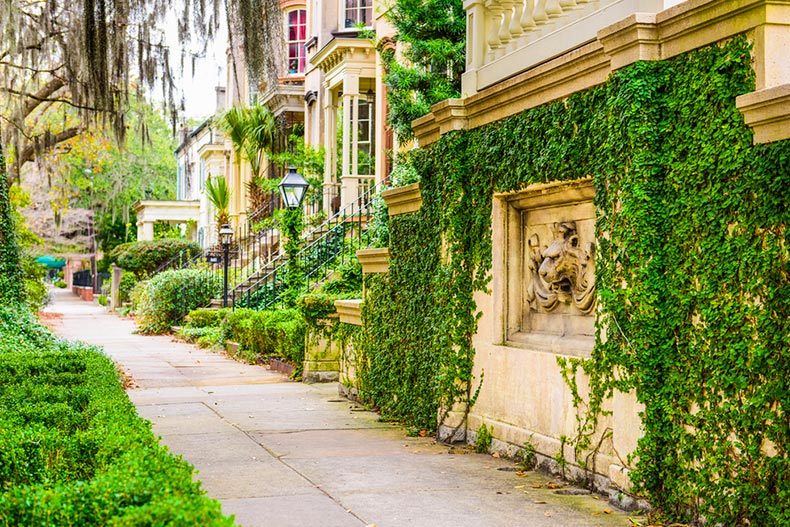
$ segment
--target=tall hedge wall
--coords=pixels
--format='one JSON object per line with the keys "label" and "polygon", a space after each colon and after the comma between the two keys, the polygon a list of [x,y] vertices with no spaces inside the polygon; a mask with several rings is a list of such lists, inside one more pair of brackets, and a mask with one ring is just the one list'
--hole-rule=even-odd
{"label": "tall hedge wall", "polygon": [[386,413],[419,427],[434,428],[436,414],[450,403],[473,401],[479,381],[470,379],[477,317],[472,293],[485,288],[491,265],[491,206],[493,193],[521,189],[532,183],[592,177],[596,191],[598,248],[596,266],[599,299],[598,336],[591,360],[565,363],[566,373],[583,367],[595,387],[573,443],[583,450],[604,398],[614,389],[634,390],[646,409],[642,416],[645,434],[638,446],[634,479],[664,519],[697,522],[706,517],[710,525],[781,525],[790,522],[790,466],[787,448],[790,443],[790,280],[787,225],[790,215],[790,141],[752,146],[752,134],[735,105],[735,96],[755,90],[748,40],[741,37],[669,60],[634,64],[613,74],[605,84],[475,130],[450,133],[412,157],[422,181],[423,208],[415,214],[390,219],[390,276],[369,278],[364,325],[356,339],[361,391]]}

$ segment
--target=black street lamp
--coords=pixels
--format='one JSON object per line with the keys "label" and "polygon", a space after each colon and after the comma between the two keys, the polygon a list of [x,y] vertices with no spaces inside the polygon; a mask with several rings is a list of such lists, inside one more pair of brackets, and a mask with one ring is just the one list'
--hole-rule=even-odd
{"label": "black street lamp", "polygon": [[284,177],[279,184],[280,193],[287,207],[291,209],[295,209],[300,207],[309,184],[302,175],[297,172],[295,167],[290,167],[288,172]]}
{"label": "black street lamp", "polygon": [[228,224],[223,224],[219,232],[220,242],[223,249],[223,307],[228,308],[228,274],[229,250],[233,237],[233,231]]}

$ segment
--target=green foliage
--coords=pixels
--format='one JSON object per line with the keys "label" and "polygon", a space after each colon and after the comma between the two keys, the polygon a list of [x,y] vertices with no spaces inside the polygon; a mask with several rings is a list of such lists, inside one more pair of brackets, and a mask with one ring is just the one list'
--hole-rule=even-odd
{"label": "green foliage", "polygon": [[65,288],[67,287],[67,283],[65,281],[61,280],[58,280],[54,283],[55,287],[61,288]]}
{"label": "green foliage", "polygon": [[321,285],[320,291],[330,295],[342,295],[355,294],[358,299],[362,292],[362,283],[363,277],[361,265],[355,255],[347,259],[333,270],[331,277]]}
{"label": "green foliage", "polygon": [[201,249],[196,243],[178,239],[162,239],[158,240],[134,242],[119,245],[109,253],[109,259],[124,270],[135,274],[139,279],[147,276],[163,264],[180,255],[186,260],[190,259],[200,253]]}
{"label": "green foliage", "polygon": [[195,309],[197,310],[190,311],[185,318],[185,324],[190,327],[194,328],[213,327],[218,327],[226,315],[227,313],[227,309]]}
{"label": "green foliage", "polygon": [[481,424],[476,433],[475,444],[475,448],[478,453],[487,453],[491,447],[492,443],[493,436],[492,435],[493,431],[493,427],[487,427],[484,423]]}
{"label": "green foliage", "polygon": [[97,301],[101,306],[105,306],[105,308],[108,304],[108,298],[104,295],[99,295],[97,299]]}
{"label": "green foliage", "polygon": [[323,194],[323,178],[325,150],[321,144],[317,149],[305,143],[303,126],[294,127],[294,132],[288,136],[287,147],[283,152],[273,154],[269,157],[277,165],[284,168],[293,166],[304,176],[310,185],[307,190],[304,199],[304,204],[320,204]]}
{"label": "green foliage", "polygon": [[131,301],[131,294],[138,281],[135,275],[129,272],[123,272],[119,284],[119,296],[118,305]]}
{"label": "green foliage", "polygon": [[46,274],[46,268],[35,261],[32,256],[24,255],[21,259],[20,263],[24,279],[24,288],[25,304],[31,311],[38,311],[46,305],[48,301],[48,292],[44,281]]}
{"label": "green foliage", "polygon": [[523,472],[534,469],[537,463],[536,446],[531,440],[523,443],[523,447],[516,452],[515,458],[518,463],[521,470]]}
{"label": "green foliage", "polygon": [[410,65],[403,65],[402,61],[396,60],[394,47],[385,42],[378,43],[385,70],[384,80],[388,88],[389,123],[399,136],[407,139],[413,137],[411,122],[429,112],[432,105],[446,99],[460,96],[460,78],[465,66],[465,23],[466,17],[462,0],[396,0],[386,14],[396,30],[395,41],[405,44],[403,55]]}
{"label": "green foliage", "polygon": [[208,305],[210,301],[221,293],[222,287],[222,277],[218,274],[206,273],[197,269],[167,270],[156,275],[147,282],[142,282],[138,287],[138,296],[135,306],[141,332],[148,333],[161,333],[169,331],[171,326],[178,324],[186,314],[195,308]]}
{"label": "green foliage", "polygon": [[279,211],[277,219],[281,226],[282,232],[285,237],[284,247],[287,258],[286,279],[287,288],[283,294],[283,299],[286,306],[295,307],[297,299],[303,292],[306,285],[305,270],[301,259],[296,256],[302,248],[302,242],[301,235],[304,228],[304,219],[302,210],[297,208]]}
{"label": "green foliage", "polygon": [[13,305],[21,303],[24,298],[23,277],[21,268],[19,264],[20,258],[20,251],[17,239],[16,227],[12,212],[12,208],[9,197],[9,187],[2,142],[0,144],[0,285],[0,305]]}
{"label": "green foliage", "polygon": [[58,340],[28,313],[0,308],[0,430],[0,522],[2,526],[22,525],[96,526],[107,525],[233,525],[232,520],[223,516],[218,502],[208,499],[192,477],[193,469],[179,457],[171,455],[152,433],[150,423],[137,417],[134,408],[123,390],[113,363],[95,349]]}
{"label": "green foliage", "polygon": [[178,332],[178,336],[187,342],[194,343],[201,347],[210,348],[220,346],[223,342],[224,333],[221,327],[182,327]]}
{"label": "green foliage", "polygon": [[227,313],[222,323],[226,340],[238,341],[242,350],[250,352],[259,357],[266,357],[273,356],[280,357],[293,364],[301,366],[304,360],[304,352],[306,325],[304,320],[296,309],[285,309],[262,311],[256,311],[244,308],[239,308]]}
{"label": "green foliage", "polygon": [[215,209],[215,219],[219,230],[221,226],[229,222],[229,210],[231,191],[224,177],[215,177],[206,180],[205,187],[206,197]]}
{"label": "green foliage", "polygon": [[257,103],[247,107],[233,106],[223,113],[219,122],[221,128],[228,134],[236,154],[240,155],[250,163],[254,177],[261,177],[264,154],[270,151],[275,141],[278,128],[275,116],[267,107]]}
{"label": "green foliage", "polygon": [[[787,337],[790,333],[788,222],[790,218],[790,141],[752,146],[752,132],[735,106],[735,97],[754,90],[749,43],[742,36],[719,46],[713,46],[663,62],[641,62],[615,72],[605,84],[474,130],[453,132],[414,155],[413,163],[421,178],[423,206],[418,213],[390,218],[390,276],[367,278],[368,295],[363,312],[365,324],[353,343],[358,356],[360,392],[388,415],[433,427],[438,410],[475,397],[453,388],[469,382],[477,317],[473,294],[486,289],[491,262],[491,205],[493,193],[519,190],[533,183],[591,178],[596,190],[597,225],[596,278],[598,297],[598,334],[591,359],[561,361],[564,374],[579,409],[577,435],[565,439],[567,449],[557,461],[581,463],[612,390],[633,391],[646,410],[641,414],[644,433],[634,457],[633,481],[668,521],[731,525],[772,526],[790,522],[784,498],[790,494],[790,430],[787,426]],[[583,398],[574,380],[581,371],[590,378],[591,393]]]}
{"label": "green foliage", "polygon": [[[133,203],[145,199],[175,199],[175,183],[176,159],[173,154],[176,144],[168,121],[153,106],[131,95],[126,116],[126,127],[131,132],[124,144],[119,145],[108,130],[92,129],[69,141],[68,153],[56,160],[63,167],[55,172],[59,175],[53,182],[52,194],[64,198],[54,200],[52,205],[56,218],[71,207],[81,207],[94,211],[98,243],[103,251],[108,252],[118,244],[135,240]],[[58,116],[61,120],[74,117]],[[74,110],[62,110],[71,115]]]}

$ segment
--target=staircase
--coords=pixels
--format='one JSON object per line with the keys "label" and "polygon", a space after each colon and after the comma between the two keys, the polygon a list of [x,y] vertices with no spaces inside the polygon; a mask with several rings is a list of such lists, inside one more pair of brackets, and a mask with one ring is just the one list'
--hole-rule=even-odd
{"label": "staircase", "polygon": [[[368,229],[372,197],[377,193],[377,186],[372,186],[368,191],[315,229],[303,237],[305,245],[294,257],[299,259],[306,278],[305,290],[310,290],[324,282],[334,268],[353,257],[356,250],[369,246],[370,236]],[[229,290],[229,307],[248,307],[261,310],[282,304],[283,294],[287,287],[287,269],[288,261],[286,255],[279,255],[271,260],[255,274],[240,282]]]}

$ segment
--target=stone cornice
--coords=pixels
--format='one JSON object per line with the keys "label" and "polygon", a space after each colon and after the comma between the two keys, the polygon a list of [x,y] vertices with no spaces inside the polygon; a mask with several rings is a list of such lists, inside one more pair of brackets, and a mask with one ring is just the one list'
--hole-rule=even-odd
{"label": "stone cornice", "polygon": [[754,129],[754,144],[767,143],[790,138],[790,84],[783,85],[742,95],[736,99],[736,105],[743,115],[746,124]]}
{"label": "stone cornice", "polygon": [[335,300],[335,306],[340,322],[356,325],[362,325],[361,314],[362,299],[351,299],[347,300]]}
{"label": "stone cornice", "polygon": [[390,217],[403,214],[414,212],[420,209],[422,205],[421,190],[420,182],[388,190],[382,192],[381,195],[388,207],[388,213]]}
{"label": "stone cornice", "polygon": [[362,272],[365,274],[381,274],[389,272],[390,253],[388,248],[373,248],[371,249],[363,249],[356,252],[357,257],[362,267]]}

